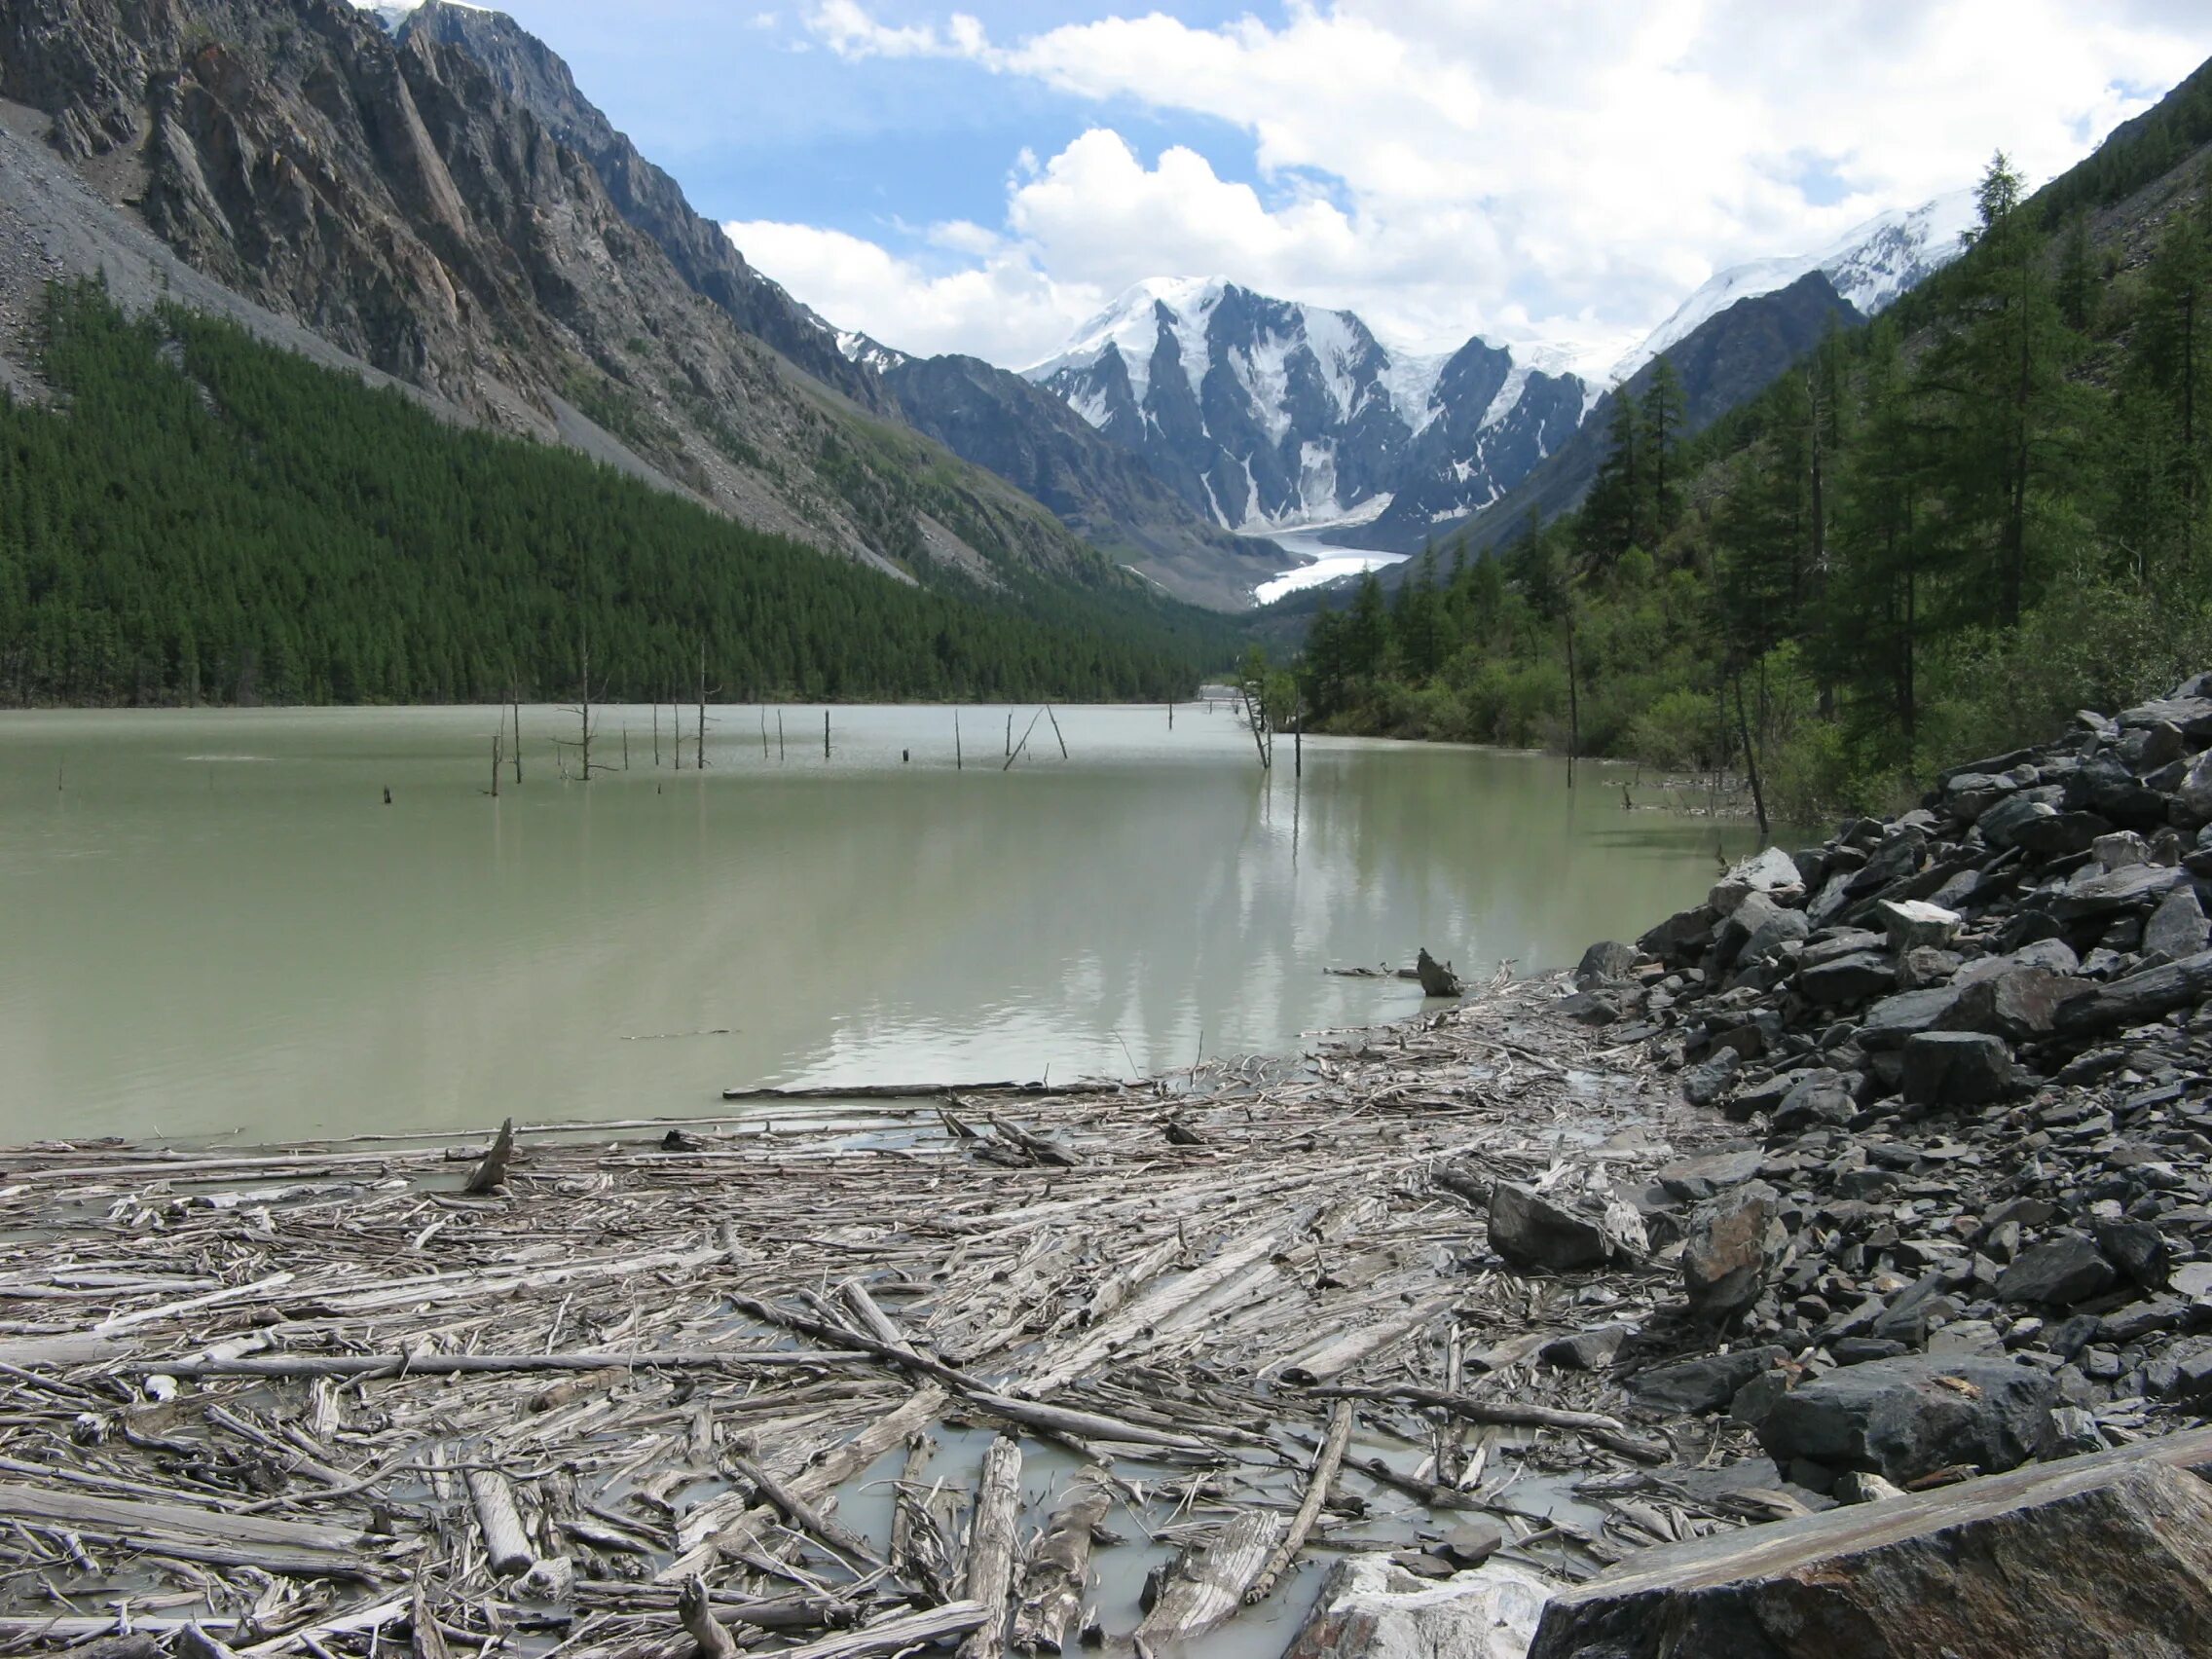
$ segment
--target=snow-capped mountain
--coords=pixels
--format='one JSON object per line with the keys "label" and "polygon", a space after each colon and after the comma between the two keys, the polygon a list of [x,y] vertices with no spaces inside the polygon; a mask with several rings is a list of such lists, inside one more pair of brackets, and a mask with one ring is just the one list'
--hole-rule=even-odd
{"label": "snow-capped mountain", "polygon": [[1801,256],[1751,261],[1720,271],[1693,292],[1670,317],[1613,366],[1608,380],[1624,381],[1712,317],[1744,299],[1780,291],[1817,269],[1825,275],[1838,294],[1863,317],[1872,317],[1911,287],[1959,255],[1962,236],[1977,224],[1975,192],[1970,188],[1946,194],[1913,209],[1886,212],[1852,229],[1826,248]]}
{"label": "snow-capped mountain", "polygon": [[1372,519],[1410,488],[1439,517],[1457,516],[1500,495],[1580,421],[1583,384],[1478,338],[1452,354],[1391,350],[1353,313],[1267,297],[1222,278],[1156,278],[1133,286],[1083,328],[1066,350],[1023,372],[1064,398],[1092,427],[1139,454],[1188,502],[1226,528],[1261,532]]}

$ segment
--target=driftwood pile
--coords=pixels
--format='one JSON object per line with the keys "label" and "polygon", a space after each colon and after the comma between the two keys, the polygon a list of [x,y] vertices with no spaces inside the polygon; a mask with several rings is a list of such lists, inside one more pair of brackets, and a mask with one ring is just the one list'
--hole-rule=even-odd
{"label": "driftwood pile", "polygon": [[1647,1544],[1802,1510],[1731,1423],[1624,1413],[1599,1375],[1556,1363],[1558,1339],[1648,1317],[1677,1292],[1674,1267],[1639,1258],[1567,1279],[1521,1273],[1491,1254],[1480,1206],[1498,1180],[1560,1198],[1636,1183],[1727,1128],[1644,1074],[1640,1054],[1547,1014],[1558,981],[1500,982],[1463,1004],[1402,1027],[1340,1037],[1295,1066],[1215,1065],[1140,1086],[754,1104],[742,1117],[502,1131],[493,1149],[377,1137],[262,1152],[42,1143],[0,1162],[0,1650],[213,1653],[879,1654],[956,1644],[964,1655],[1062,1651],[1092,1626],[1111,1651],[1278,1651],[1329,1551],[1385,1550],[1419,1572],[1445,1573],[1497,1551],[1572,1580]]}

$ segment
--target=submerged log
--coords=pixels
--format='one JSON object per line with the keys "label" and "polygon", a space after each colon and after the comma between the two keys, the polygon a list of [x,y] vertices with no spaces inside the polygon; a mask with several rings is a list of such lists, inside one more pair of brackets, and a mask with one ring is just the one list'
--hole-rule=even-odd
{"label": "submerged log", "polygon": [[998,1659],[1005,1651],[1006,1604],[1013,1586],[1021,1456],[1019,1442],[1001,1434],[986,1451],[977,1487],[965,1585],[966,1599],[979,1605],[984,1616],[959,1648],[961,1659]]}
{"label": "submerged log", "polygon": [[1282,1528],[1282,1518],[1271,1510],[1247,1511],[1229,1523],[1203,1550],[1178,1563],[1158,1602],[1136,1629],[1135,1641],[1156,1647],[1191,1641],[1234,1614],[1267,1563]]}
{"label": "submerged log", "polygon": [[1107,1491],[1088,1479],[1080,1478],[1061,1498],[1030,1562],[1013,1627],[1013,1644],[1020,1653],[1063,1653],[1071,1645],[1079,1621],[1092,1544],[1113,1501]]}

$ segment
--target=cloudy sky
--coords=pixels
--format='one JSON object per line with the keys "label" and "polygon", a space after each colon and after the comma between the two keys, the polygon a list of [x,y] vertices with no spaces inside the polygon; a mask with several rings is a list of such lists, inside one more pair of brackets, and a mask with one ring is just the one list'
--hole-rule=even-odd
{"label": "cloudy sky", "polygon": [[1819,247],[1861,219],[1970,184],[1999,145],[2036,181],[2063,168],[2212,55],[2212,5],[2203,0],[1161,0],[1161,5],[913,0],[502,0],[505,8],[569,59],[582,88],[765,270],[833,321],[911,351],[966,350],[1015,367],[1046,356],[1126,284],[1152,275],[1224,275],[1268,293],[1354,308],[1386,339],[1446,350],[1472,334],[1604,343],[1637,338],[1718,267]]}

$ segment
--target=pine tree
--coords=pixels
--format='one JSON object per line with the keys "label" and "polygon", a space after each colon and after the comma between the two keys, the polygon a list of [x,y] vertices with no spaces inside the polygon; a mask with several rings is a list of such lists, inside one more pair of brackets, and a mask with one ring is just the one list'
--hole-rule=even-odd
{"label": "pine tree", "polygon": [[[1671,360],[1662,354],[1653,365],[1650,380],[1641,399],[1640,414],[1643,446],[1650,475],[1654,539],[1665,535],[1678,521],[1680,510],[1678,453],[1687,417],[1685,395]],[[1627,545],[1639,544],[1632,535]]]}

